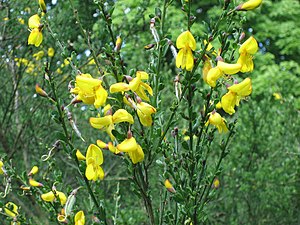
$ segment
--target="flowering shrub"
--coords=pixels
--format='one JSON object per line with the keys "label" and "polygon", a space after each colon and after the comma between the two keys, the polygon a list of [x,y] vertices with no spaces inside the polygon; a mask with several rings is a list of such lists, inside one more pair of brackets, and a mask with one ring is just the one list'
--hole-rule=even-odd
{"label": "flowering shrub", "polygon": [[[200,224],[206,220],[205,208],[213,198],[216,190],[220,185],[219,176],[223,160],[229,153],[231,140],[235,132],[235,125],[238,118],[234,115],[241,103],[245,104],[252,92],[251,72],[255,69],[254,56],[258,49],[258,44],[254,36],[245,33],[239,24],[239,11],[255,10],[263,1],[251,0],[236,6],[232,1],[225,1],[218,19],[207,24],[207,30],[202,34],[194,28],[195,17],[192,8],[194,1],[181,1],[181,8],[176,6],[176,12],[185,18],[177,29],[178,37],[173,37],[166,28],[169,7],[175,3],[171,0],[166,0],[150,19],[150,28],[145,33],[149,36],[150,44],[146,43],[144,55],[150,58],[147,64],[131,67],[126,64],[127,56],[125,50],[126,46],[113,23],[113,3],[101,1],[93,1],[109,39],[97,49],[97,28],[87,30],[74,2],[70,0],[69,5],[73,12],[73,16],[80,31],[79,35],[89,53],[84,63],[80,60],[81,56],[74,51],[70,51],[56,33],[63,32],[63,28],[52,24],[54,14],[44,1],[40,0],[33,13],[28,19],[28,44],[32,51],[39,50],[33,54],[32,60],[16,56],[13,61],[19,69],[25,69],[25,73],[36,74],[43,85],[34,84],[37,95],[43,99],[52,111],[50,117],[57,125],[58,134],[53,134],[54,145],[50,148],[48,140],[40,140],[47,153],[41,155],[28,174],[18,175],[14,162],[10,163],[6,156],[0,162],[0,173],[4,180],[3,198],[8,202],[2,205],[4,217],[13,224],[31,224],[30,220],[18,205],[9,199],[9,193],[13,191],[12,184],[20,184],[20,190],[43,208],[52,222],[70,224],[117,224],[121,202],[120,196],[115,197],[115,211],[106,208],[106,193],[102,193],[98,190],[105,187],[105,180],[115,176],[109,175],[118,162],[123,165],[120,175],[125,173],[134,193],[141,199],[148,219],[144,224]],[[164,76],[164,67],[169,67],[173,76],[170,80]],[[55,41],[57,48],[48,45],[50,40]],[[117,196],[120,184],[114,186]],[[172,58],[167,61],[167,53],[172,54]],[[158,185],[159,194],[153,190]],[[174,86],[166,85],[173,80]],[[67,171],[71,171],[72,176],[66,175]],[[155,181],[149,179],[154,175]]]}

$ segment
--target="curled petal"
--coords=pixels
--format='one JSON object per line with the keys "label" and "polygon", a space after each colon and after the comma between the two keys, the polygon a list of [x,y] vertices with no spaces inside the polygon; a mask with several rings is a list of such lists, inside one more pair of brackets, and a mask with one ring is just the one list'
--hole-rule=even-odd
{"label": "curled petal", "polygon": [[227,113],[231,115],[236,112],[234,108],[237,102],[237,97],[236,93],[230,91],[224,95],[221,99],[221,103],[223,110]]}
{"label": "curled petal", "polygon": [[121,143],[117,145],[117,149],[121,152],[131,152],[136,150],[138,146],[136,141],[134,137],[130,137],[132,138],[126,139]]}
{"label": "curled petal", "polygon": [[132,115],[128,113],[125,109],[120,109],[116,111],[113,115],[113,123],[127,122],[131,124],[135,123],[134,122]]}
{"label": "curled petal", "polygon": [[239,72],[241,68],[241,65],[239,64],[231,64],[220,61],[218,61],[217,66],[223,73],[230,75],[235,74]]}
{"label": "curled petal", "polygon": [[99,118],[95,117],[91,117],[89,120],[90,123],[92,127],[96,128],[97,129],[101,129],[113,123],[113,119],[111,118],[114,118],[110,115],[102,117]]}
{"label": "curled petal", "polygon": [[138,162],[142,162],[144,159],[144,153],[140,145],[138,145],[137,149],[135,151],[129,152],[128,151],[129,156],[132,161],[133,164],[137,164]]}
{"label": "curled petal", "polygon": [[241,83],[232,85],[232,86],[227,89],[231,91],[231,92],[235,92],[238,96],[245,97],[250,95],[252,91],[252,86],[251,79],[249,78],[245,78],[247,79],[244,79]]}
{"label": "curled petal", "polygon": [[125,83],[116,83],[110,86],[110,93],[113,93],[126,91],[130,90],[129,85]]}

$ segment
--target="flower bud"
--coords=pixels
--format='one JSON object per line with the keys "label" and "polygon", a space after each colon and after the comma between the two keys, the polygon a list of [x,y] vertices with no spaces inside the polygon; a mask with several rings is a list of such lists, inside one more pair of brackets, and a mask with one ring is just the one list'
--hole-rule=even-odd
{"label": "flower bud", "polygon": [[48,97],[48,94],[37,84],[36,83],[35,89],[36,93],[43,97]]}
{"label": "flower bud", "polygon": [[28,174],[28,176],[30,176],[36,174],[38,171],[39,170],[37,166],[33,166],[31,170]]}
{"label": "flower bud", "polygon": [[165,186],[168,191],[172,193],[176,193],[176,191],[168,179],[166,179],[164,183]]}

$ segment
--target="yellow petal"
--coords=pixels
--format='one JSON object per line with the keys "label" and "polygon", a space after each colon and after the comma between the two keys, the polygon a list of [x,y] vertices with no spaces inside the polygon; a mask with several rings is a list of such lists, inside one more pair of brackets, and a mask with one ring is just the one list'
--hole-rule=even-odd
{"label": "yellow petal", "polygon": [[143,71],[137,71],[136,74],[136,76],[141,76],[139,77],[143,80],[148,80],[149,78],[149,77],[148,73],[147,73]]}
{"label": "yellow petal", "polygon": [[49,49],[48,47],[48,52],[47,53],[49,57],[53,57],[55,53],[55,51],[51,46]]}
{"label": "yellow petal", "polygon": [[12,202],[9,202],[5,204],[5,209],[4,207],[5,214],[6,214],[11,217],[16,217],[18,214],[18,206]]}
{"label": "yellow petal", "polygon": [[113,123],[128,122],[131,124],[135,123],[134,122],[134,120],[131,114],[129,114],[126,110],[122,109],[120,109],[116,111],[113,115]]}
{"label": "yellow petal", "polygon": [[256,40],[253,36],[252,36],[248,38],[241,46],[239,50],[239,52],[240,54],[244,52],[249,53],[247,54],[252,54],[252,55],[256,53],[258,50],[258,44]]}
{"label": "yellow petal", "polygon": [[85,216],[83,211],[78,211],[80,212],[77,212],[74,219],[75,225],[84,225],[85,223]]}
{"label": "yellow petal", "polygon": [[254,68],[253,60],[252,59],[252,55],[251,55],[247,53],[241,53],[238,59],[237,63],[242,65],[241,69],[239,70],[244,73],[248,72],[252,72]]}
{"label": "yellow petal", "polygon": [[112,116],[110,115],[108,115],[106,116],[98,118],[96,117],[91,117],[89,120],[90,123],[92,127],[96,128],[97,129],[102,129],[104,127],[109,125],[113,123]]}
{"label": "yellow petal", "polygon": [[129,85],[125,83],[116,83],[110,86],[110,93],[113,93],[126,91],[130,90]]}
{"label": "yellow petal", "polygon": [[38,28],[34,28],[31,32],[28,38],[28,45],[32,45],[31,44],[36,46],[36,47],[40,46],[41,42],[42,44],[43,37],[42,32],[40,32]]}
{"label": "yellow petal", "polygon": [[235,74],[239,72],[241,68],[241,65],[239,64],[231,64],[220,61],[218,61],[217,66],[223,73],[230,75]]}
{"label": "yellow petal", "polygon": [[213,67],[215,68],[211,68],[208,72],[207,77],[207,82],[211,87],[215,87],[216,86],[216,82],[223,74],[223,72],[217,67]]}
{"label": "yellow petal", "polygon": [[107,92],[102,86],[101,84],[97,90],[96,89],[95,96],[95,100],[94,105],[96,108],[100,108],[99,107],[104,105],[106,102],[106,98],[107,100],[108,94]]}
{"label": "yellow petal", "polygon": [[33,29],[35,28],[39,28],[41,24],[40,20],[41,20],[39,16],[37,15],[39,14],[34,14],[36,15],[31,16],[28,21],[28,24],[29,28]]}
{"label": "yellow petal", "polygon": [[77,149],[76,154],[77,159],[80,160],[86,160],[86,157],[80,152],[81,151]]}
{"label": "yellow petal", "polygon": [[138,162],[142,162],[144,159],[144,153],[140,145],[138,145],[137,149],[134,151],[128,152],[129,156],[131,159],[133,164],[137,164]]}
{"label": "yellow petal", "polygon": [[103,180],[105,176],[105,174],[102,168],[103,167],[98,166],[97,169],[96,173],[97,171],[97,178],[100,178],[98,179]]}
{"label": "yellow petal", "polygon": [[196,42],[193,36],[190,31],[186,31],[182,33],[178,36],[176,43],[176,47],[179,49],[183,48],[188,47],[192,50],[194,51],[196,48]]}
{"label": "yellow petal", "polygon": [[42,11],[45,13],[47,12],[46,8],[46,4],[45,4],[44,0],[39,0],[39,5]]}
{"label": "yellow petal", "polygon": [[129,138],[131,139],[126,139],[121,143],[117,145],[117,149],[121,152],[128,152],[135,151],[137,148],[138,147],[136,141],[134,137]]}
{"label": "yellow petal", "polygon": [[55,197],[54,193],[51,191],[49,192],[41,195],[41,197],[42,199],[47,202],[51,202],[54,201]]}
{"label": "yellow petal", "polygon": [[66,203],[67,199],[66,195],[62,192],[58,191],[56,191],[56,193],[58,196],[62,206],[63,205]]}
{"label": "yellow petal", "polygon": [[93,180],[93,178],[94,178],[96,174],[95,172],[92,164],[88,164],[90,165],[87,165],[85,173],[86,178],[89,180]]}
{"label": "yellow petal", "polygon": [[97,146],[98,145],[90,144],[87,151],[86,156],[87,164],[89,164],[88,161],[91,157],[93,160],[95,165],[101,165],[103,162],[103,155],[101,149]]}
{"label": "yellow petal", "polygon": [[250,95],[252,91],[252,86],[251,79],[249,78],[244,79],[241,83],[238,84],[235,84],[228,88],[231,92],[233,92],[237,93],[238,96],[245,97]]}
{"label": "yellow petal", "polygon": [[176,66],[177,68],[181,68],[184,69],[185,67],[185,48],[181,48],[183,49],[180,49],[177,55],[176,60]]}
{"label": "yellow petal", "polygon": [[207,79],[208,73],[212,68],[212,66],[209,58],[205,60],[204,63],[202,70],[202,76],[203,80],[207,83]]}
{"label": "yellow petal", "polygon": [[129,87],[132,91],[136,91],[141,83],[142,82],[141,79],[141,74],[139,73],[137,73],[137,77],[133,79],[129,82]]}
{"label": "yellow petal", "polygon": [[186,70],[188,71],[192,71],[192,70],[194,66],[194,59],[193,54],[190,48],[188,48],[186,52]]}
{"label": "yellow petal", "polygon": [[236,104],[237,100],[237,98],[236,93],[230,91],[224,95],[221,99],[221,103],[223,110],[227,113],[231,115],[236,112],[234,108]]}
{"label": "yellow petal", "polygon": [[[28,176],[30,176],[36,174],[38,171],[39,170],[37,166],[33,166],[29,173],[28,172]],[[0,164],[0,166],[1,166],[1,165]]]}
{"label": "yellow petal", "polygon": [[100,140],[97,140],[97,144],[100,148],[105,149],[103,148],[107,148],[107,144],[104,142]]}
{"label": "yellow petal", "polygon": [[249,11],[247,10],[252,10],[258,7],[262,4],[262,0],[250,0],[246,2],[239,5],[236,9],[239,10],[244,10]]}
{"label": "yellow petal", "polygon": [[43,185],[43,184],[38,182],[32,178],[29,178],[29,184],[34,187],[42,187]]}

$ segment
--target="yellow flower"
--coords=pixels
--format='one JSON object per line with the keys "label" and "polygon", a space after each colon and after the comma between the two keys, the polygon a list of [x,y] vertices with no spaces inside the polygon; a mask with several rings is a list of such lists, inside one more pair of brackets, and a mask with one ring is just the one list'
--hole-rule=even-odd
{"label": "yellow flower", "polygon": [[44,201],[48,202],[52,202],[58,198],[60,201],[61,205],[64,205],[66,203],[67,199],[66,195],[62,192],[58,191],[54,190],[56,191],[52,191],[42,194],[41,197]]}
{"label": "yellow flower", "polygon": [[149,74],[143,71],[137,71],[136,73],[136,77],[129,81],[129,84],[120,82],[121,83],[117,83],[110,86],[110,91],[111,93],[128,91],[131,90],[136,93],[139,97],[146,101],[149,101],[149,97],[146,95],[145,90],[152,96],[153,95],[153,91],[151,87],[147,84],[142,81],[143,80],[148,80],[149,78]]}
{"label": "yellow flower", "polygon": [[18,211],[18,206],[12,202],[9,202],[5,204],[5,209],[4,207],[5,214],[11,217],[15,217],[19,214]]}
{"label": "yellow flower", "polygon": [[203,64],[202,73],[202,77],[205,82],[208,83],[207,78],[209,72],[212,68],[211,61],[210,63],[210,58],[206,57],[205,56],[204,66]]}
{"label": "yellow flower", "polygon": [[85,223],[85,216],[83,211],[78,211],[80,212],[77,212],[74,219],[75,225],[84,225]]}
{"label": "yellow flower", "polygon": [[107,91],[103,88],[101,80],[95,79],[89,74],[83,74],[76,76],[76,81],[75,88],[71,90],[71,93],[76,94],[77,94],[77,100],[81,100],[83,103],[88,104],[93,104],[97,108],[104,105],[106,101],[108,95]]}
{"label": "yellow flower", "polygon": [[185,31],[178,36],[176,43],[177,48],[180,49],[176,58],[176,65],[178,68],[187,69],[185,70],[190,71],[193,69],[194,65],[194,59],[192,51],[195,51],[196,47],[196,42],[193,36],[190,31]]}
{"label": "yellow flower", "polygon": [[40,60],[44,55],[44,51],[40,50],[42,51],[36,52],[38,53],[33,54],[33,56],[36,60]]}
{"label": "yellow flower", "polygon": [[121,48],[122,44],[122,40],[120,36],[118,36],[116,41],[114,50],[117,52],[119,52]]}
{"label": "yellow flower", "polygon": [[258,50],[258,46],[257,42],[253,36],[252,36],[246,40],[241,46],[239,50],[240,55],[238,59],[237,63],[242,65],[241,69],[240,71],[244,73],[247,72],[252,72],[254,67],[253,60],[252,61],[253,56],[252,55],[256,53]]}
{"label": "yellow flower", "polygon": [[236,93],[230,91],[226,93],[221,99],[221,103],[223,110],[227,113],[231,115],[236,112],[234,108],[236,104],[237,100],[237,96]]}
{"label": "yellow flower", "polygon": [[211,124],[217,127],[219,133],[225,132],[224,133],[228,132],[228,128],[226,126],[225,121],[227,121],[223,118],[222,118],[220,114],[215,111],[212,112],[208,114],[210,115],[208,120],[206,124],[206,125]]}
{"label": "yellow flower", "polygon": [[44,0],[39,0],[39,5],[41,10],[45,13],[47,12],[46,8],[46,4],[45,4]]}
{"label": "yellow flower", "polygon": [[80,152],[81,151],[77,149],[76,154],[77,159],[80,160],[86,160],[86,157]]}
{"label": "yellow flower", "polygon": [[48,94],[37,84],[36,83],[35,88],[36,93],[43,97],[48,97]]}
{"label": "yellow flower", "polygon": [[122,109],[118,109],[113,115],[107,115],[103,117],[91,117],[89,120],[90,123],[92,127],[102,130],[103,128],[107,132],[111,139],[114,140],[114,135],[113,137],[112,131],[114,128],[114,124],[120,123],[123,122],[127,122],[131,124],[135,123],[134,122],[134,120],[131,114],[129,114],[126,110]]}
{"label": "yellow flower", "polygon": [[101,166],[103,162],[103,155],[101,149],[97,146],[93,144],[91,144],[88,148],[86,155],[86,162],[87,166],[86,168],[85,175],[88,180],[94,180],[94,181],[98,180],[98,177],[101,180],[103,180],[105,175],[103,170],[101,167]]}
{"label": "yellow flower", "polygon": [[32,178],[29,178],[29,182],[30,186],[37,187],[43,187],[44,185],[42,183],[38,182]]}
{"label": "yellow flower", "polygon": [[245,79],[241,82],[237,84],[231,85],[233,86],[228,87],[228,91],[229,90],[236,93],[238,96],[243,97],[249,96],[252,92],[252,83],[250,78],[247,78]]}
{"label": "yellow flower", "polygon": [[237,63],[235,64],[231,64],[223,62],[219,60],[216,67],[210,69],[208,72],[206,79],[207,79],[207,83],[212,87],[215,87],[216,85],[216,81],[225,74],[231,75],[239,72],[241,68],[241,64]]}
{"label": "yellow flower", "polygon": [[[273,96],[274,96],[275,100],[281,100],[282,99],[282,97],[280,93],[276,92],[276,93],[273,93]],[[0,163],[2,163],[0,162]],[[0,164],[0,165],[2,165]],[[0,173],[2,173],[0,172]]]}
{"label": "yellow flower", "polygon": [[36,14],[29,18],[28,24],[30,29],[31,29],[31,32],[28,38],[28,42],[29,46],[31,44],[36,46],[37,48],[40,45],[43,39],[42,30],[43,26],[40,21],[40,17]]}
{"label": "yellow flower", "polygon": [[49,49],[48,47],[48,52],[47,52],[49,57],[53,57],[55,53],[55,51],[51,46]]}
{"label": "yellow flower", "polygon": [[36,174],[38,171],[39,170],[37,166],[33,166],[29,173],[28,172],[28,176],[30,176]]}
{"label": "yellow flower", "polygon": [[174,188],[168,179],[166,179],[164,183],[165,187],[168,191],[172,193],[176,193],[176,192]]}
{"label": "yellow flower", "polygon": [[24,19],[20,18],[18,18],[19,23],[21,24],[25,24],[25,23]]}
{"label": "yellow flower", "polygon": [[134,137],[132,137],[125,139],[123,142],[117,145],[117,150],[120,152],[124,152],[128,153],[129,156],[132,161],[133,164],[135,164],[139,162],[143,161],[144,157],[144,153],[140,145],[138,145]]}
{"label": "yellow flower", "polygon": [[152,114],[156,113],[156,109],[152,106],[150,104],[143,102],[141,102],[137,104],[137,113],[141,123],[142,123],[143,126],[151,126],[153,122],[152,119]]}
{"label": "yellow flower", "polygon": [[4,174],[5,173],[4,166],[3,162],[0,160],[0,174]]}
{"label": "yellow flower", "polygon": [[250,95],[252,91],[252,83],[250,78],[245,78],[241,83],[232,85],[228,88],[229,92],[226,93],[221,99],[221,105],[224,111],[229,114],[231,115],[236,112],[235,111],[234,107],[237,106],[239,106],[239,100],[243,98]]}
{"label": "yellow flower", "polygon": [[244,3],[242,3],[236,7],[236,10],[241,11],[245,11],[252,10],[258,7],[262,4],[262,0],[250,0]]}

